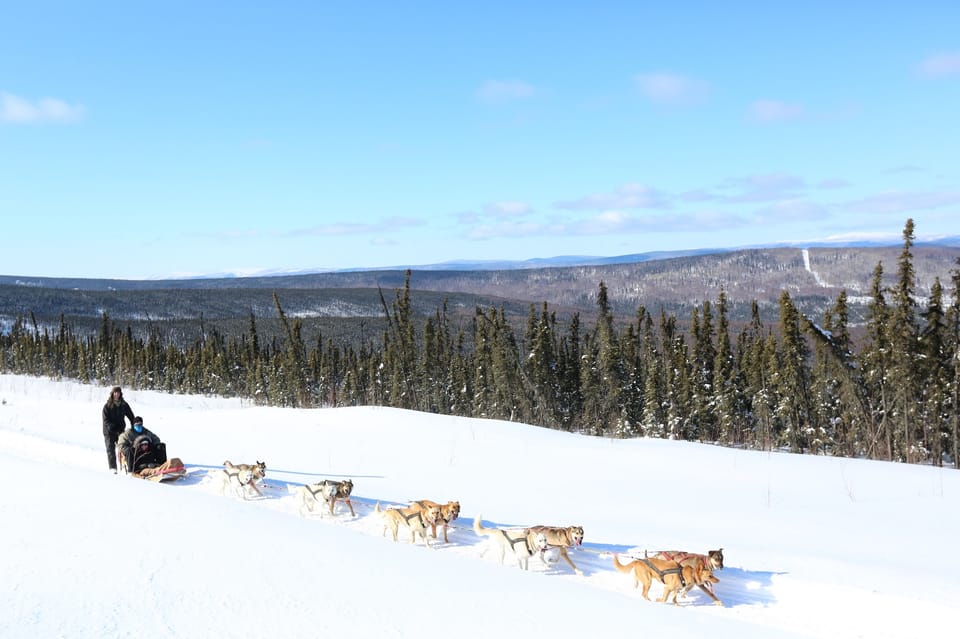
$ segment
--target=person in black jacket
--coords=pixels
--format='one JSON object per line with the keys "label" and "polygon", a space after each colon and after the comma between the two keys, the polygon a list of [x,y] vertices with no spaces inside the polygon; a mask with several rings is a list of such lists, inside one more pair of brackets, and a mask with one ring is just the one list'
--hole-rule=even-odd
{"label": "person in black jacket", "polygon": [[156,434],[144,427],[142,417],[136,416],[131,427],[123,432],[117,440],[117,446],[121,454],[121,461],[126,463],[125,471],[132,474],[146,467],[155,467],[166,461],[166,453],[165,446]]}
{"label": "person in black jacket", "polygon": [[121,386],[114,386],[106,403],[103,408],[102,415],[103,433],[109,469],[116,473],[117,469],[116,460],[116,446],[118,438],[126,427],[125,418],[129,420],[132,427],[134,420],[134,414],[129,404],[124,400]]}

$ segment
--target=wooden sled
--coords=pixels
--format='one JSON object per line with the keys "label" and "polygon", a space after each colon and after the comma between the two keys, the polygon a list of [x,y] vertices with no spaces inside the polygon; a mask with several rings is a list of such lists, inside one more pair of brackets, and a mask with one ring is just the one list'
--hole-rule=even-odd
{"label": "wooden sled", "polygon": [[133,476],[155,482],[169,482],[178,480],[186,475],[187,471],[182,462],[179,458],[174,457],[165,462],[160,466],[152,468],[144,468],[134,473]]}

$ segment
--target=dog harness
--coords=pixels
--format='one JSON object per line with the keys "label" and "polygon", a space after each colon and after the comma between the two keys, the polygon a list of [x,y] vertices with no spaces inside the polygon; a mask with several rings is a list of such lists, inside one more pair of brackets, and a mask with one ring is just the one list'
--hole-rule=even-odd
{"label": "dog harness", "polygon": [[516,553],[516,546],[522,542],[527,550],[527,554],[532,556],[538,550],[530,547],[529,538],[528,534],[524,533],[523,537],[517,538],[512,538],[507,532],[503,532],[504,536],[510,544],[512,552]]}
{"label": "dog harness", "polygon": [[318,486],[318,490],[314,491],[312,485],[308,484],[304,486],[311,496],[316,500],[317,494],[323,494],[324,490],[323,489],[327,486],[326,482],[324,482],[315,485]]}
{"label": "dog harness", "polygon": [[435,519],[434,521],[429,520],[424,517],[424,511],[418,511],[408,514],[404,515],[402,511],[398,511],[405,520],[408,527],[410,527],[411,521],[414,519],[419,518],[421,523],[421,527],[426,527],[426,525],[435,523]]}
{"label": "dog harness", "polygon": [[653,564],[648,558],[645,557],[640,560],[652,570],[656,572],[662,583],[664,580],[664,576],[668,574],[677,574],[681,583],[681,587],[685,587],[687,585],[683,576],[682,567],[678,564],[676,568],[669,568],[662,571]]}
{"label": "dog harness", "polygon": [[[235,479],[240,486],[250,485],[255,479],[255,475],[251,471],[241,470],[229,470],[225,468],[223,471],[229,479]],[[249,473],[250,477],[247,481],[241,481],[241,473]]]}

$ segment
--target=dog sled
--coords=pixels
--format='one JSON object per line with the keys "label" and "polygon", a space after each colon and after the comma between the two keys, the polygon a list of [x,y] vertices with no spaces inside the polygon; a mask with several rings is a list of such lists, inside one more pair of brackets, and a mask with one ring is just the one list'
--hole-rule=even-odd
{"label": "dog sled", "polygon": [[[116,451],[118,468],[121,472],[138,478],[156,482],[173,482],[183,477],[188,473],[180,458],[167,458],[166,446],[163,442],[155,443],[148,437],[137,437],[129,451],[118,446]],[[132,455],[132,464],[128,464],[126,458],[127,454]]]}

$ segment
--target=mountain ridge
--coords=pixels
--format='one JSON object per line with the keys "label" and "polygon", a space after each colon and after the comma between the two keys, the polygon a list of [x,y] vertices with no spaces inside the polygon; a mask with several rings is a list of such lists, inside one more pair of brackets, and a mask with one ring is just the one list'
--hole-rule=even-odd
{"label": "mountain ridge", "polygon": [[[599,286],[604,283],[610,308],[618,323],[633,322],[639,307],[689,322],[694,309],[706,302],[715,303],[722,290],[730,322],[749,322],[755,303],[763,322],[776,325],[781,293],[787,292],[800,312],[817,322],[834,305],[841,291],[846,293],[851,327],[862,323],[868,317],[873,275],[878,265],[883,267],[883,286],[894,287],[902,246],[822,247],[807,245],[803,248],[742,249],[630,262],[497,270],[410,270],[411,312],[425,318],[442,309],[464,327],[472,322],[477,309],[499,308],[515,327],[523,327],[531,314],[544,306],[562,322],[577,315],[588,324],[596,317]],[[302,318],[305,338],[342,338],[361,342],[384,328],[385,308],[406,285],[406,270],[395,269],[229,278],[174,280],[102,280],[0,276],[0,331],[10,331],[18,319],[32,321],[40,328],[55,331],[61,322],[90,335],[101,330],[103,315],[143,336],[160,330],[188,341],[214,327],[230,336],[248,332],[252,316],[278,333],[276,299],[288,317]],[[912,247],[916,302],[923,307],[937,279],[948,298],[954,289],[953,273],[960,267],[960,247],[918,243]]]}
{"label": "mountain ridge", "polygon": [[[412,264],[380,267],[354,267],[335,269],[310,268],[302,269],[273,269],[243,274],[228,272],[178,277],[134,278],[79,278],[0,274],[0,285],[41,286],[52,285],[56,288],[98,289],[103,288],[130,288],[132,283],[143,283],[151,289],[156,282],[171,285],[178,282],[191,282],[207,280],[257,280],[262,278],[406,271],[504,271],[587,266],[606,266],[647,262],[686,257],[726,254],[744,251],[789,248],[901,248],[903,243],[891,238],[881,239],[860,238],[851,240],[790,241],[730,248],[705,248],[652,251],[611,256],[561,255],[545,258],[530,258],[522,260],[457,260],[417,265]],[[931,247],[960,248],[960,236],[929,236],[914,242],[914,247]]]}

